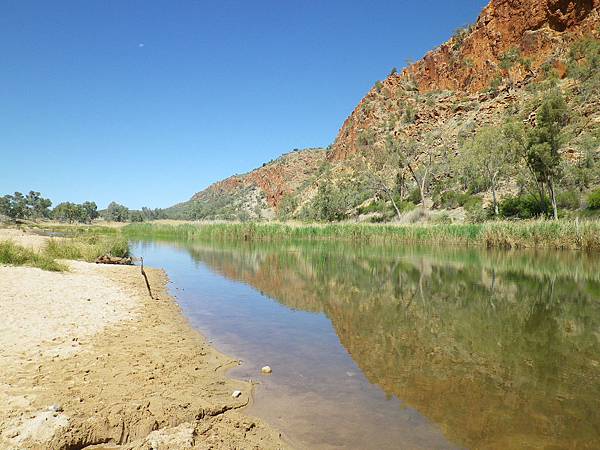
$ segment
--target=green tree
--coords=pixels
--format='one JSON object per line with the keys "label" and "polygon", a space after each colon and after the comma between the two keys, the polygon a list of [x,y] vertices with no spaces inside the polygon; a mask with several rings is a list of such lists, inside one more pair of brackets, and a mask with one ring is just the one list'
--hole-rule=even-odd
{"label": "green tree", "polygon": [[53,204],[50,200],[41,196],[40,192],[30,191],[26,197],[26,203],[29,210],[27,216],[36,219],[48,217],[50,213],[49,207]]}
{"label": "green tree", "polygon": [[92,221],[97,218],[99,216],[96,203],[92,202],[86,201],[81,206],[83,210],[84,216],[83,214],[84,220],[84,221],[88,223]]}
{"label": "green tree", "polygon": [[14,195],[7,194],[2,198],[2,202],[0,203],[1,213],[7,216],[12,219],[24,219],[28,217],[32,213],[28,207],[27,198],[20,192],[15,192]]}
{"label": "green tree", "polygon": [[63,222],[68,222],[70,223],[83,221],[84,215],[85,214],[81,206],[71,202],[62,202],[55,207],[52,212],[53,219]]}
{"label": "green tree", "polygon": [[134,211],[130,211],[129,218],[130,221],[133,222],[143,222],[144,220],[144,216],[142,212],[141,211],[133,210]]}
{"label": "green tree", "polygon": [[128,208],[113,201],[108,206],[105,212],[105,218],[108,220],[118,222],[126,222],[129,218],[129,210]]}
{"label": "green tree", "polygon": [[510,145],[505,136],[502,130],[496,127],[486,127],[481,130],[471,139],[465,144],[461,156],[462,163],[469,169],[474,171],[482,176],[491,188],[492,192],[493,207],[495,216],[499,216],[499,209],[497,197],[498,182],[509,173],[510,164],[513,159]]}
{"label": "green tree", "polygon": [[557,91],[553,91],[544,99],[537,112],[537,124],[529,133],[526,148],[525,159],[529,168],[540,184],[547,186],[553,211],[553,219],[558,219],[556,196],[556,185],[562,173],[561,156],[559,151],[564,138],[563,131],[568,121],[569,117],[566,103],[561,93]]}
{"label": "green tree", "polygon": [[327,180],[320,183],[317,194],[313,202],[314,213],[316,220],[329,221],[338,221],[344,219],[346,216],[346,204],[340,190],[330,181]]}

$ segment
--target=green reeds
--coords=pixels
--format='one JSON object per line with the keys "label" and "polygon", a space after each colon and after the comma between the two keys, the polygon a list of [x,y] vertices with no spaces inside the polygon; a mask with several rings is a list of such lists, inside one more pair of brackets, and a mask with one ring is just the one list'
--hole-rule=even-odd
{"label": "green reeds", "polygon": [[132,224],[123,228],[123,233],[129,237],[157,237],[212,241],[234,240],[253,241],[308,240],[330,239],[361,242],[454,244],[483,246],[490,248],[544,248],[595,251],[600,250],[600,221],[570,221],[551,221],[490,222],[479,224],[383,225],[359,224],[295,224],[273,223],[206,223],[175,225],[153,224]]}

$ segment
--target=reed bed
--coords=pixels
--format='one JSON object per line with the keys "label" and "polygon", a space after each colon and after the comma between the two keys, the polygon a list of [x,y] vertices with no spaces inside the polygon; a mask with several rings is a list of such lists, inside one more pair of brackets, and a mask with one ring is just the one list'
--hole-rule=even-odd
{"label": "reed bed", "polygon": [[552,221],[491,222],[480,224],[381,225],[361,224],[297,224],[275,223],[205,223],[174,225],[156,224],[132,224],[121,229],[126,237],[157,237],[212,241],[261,241],[266,242],[288,240],[336,240],[369,243],[410,243],[457,244],[509,249],[528,248],[540,248],[600,251],[600,221]]}

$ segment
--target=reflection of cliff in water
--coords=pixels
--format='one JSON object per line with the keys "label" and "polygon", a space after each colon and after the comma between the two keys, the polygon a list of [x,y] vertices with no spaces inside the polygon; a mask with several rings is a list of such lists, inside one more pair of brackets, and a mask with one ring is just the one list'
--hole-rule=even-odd
{"label": "reflection of cliff in water", "polygon": [[[342,343],[371,382],[377,384],[389,395],[395,395],[440,425],[449,438],[467,447],[488,448],[570,447],[589,448],[600,446],[600,343],[600,283],[568,260],[563,262],[529,254],[482,253],[473,251],[358,248],[324,245],[294,246],[278,249],[274,246],[226,248],[194,244],[189,250],[194,258],[229,278],[247,283],[285,305],[298,309],[323,312],[330,318]],[[576,258],[581,262],[582,255],[565,254],[565,258]]]}

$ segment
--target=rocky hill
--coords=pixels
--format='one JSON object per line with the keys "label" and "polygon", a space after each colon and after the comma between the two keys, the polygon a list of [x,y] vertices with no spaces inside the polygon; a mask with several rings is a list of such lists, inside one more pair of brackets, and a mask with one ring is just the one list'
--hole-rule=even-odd
{"label": "rocky hill", "polygon": [[180,204],[168,209],[167,213],[174,217],[201,219],[243,220],[248,219],[270,219],[275,218],[277,208],[285,197],[292,194],[305,184],[312,182],[319,169],[325,161],[325,149],[295,150],[265,164],[261,167],[242,175],[235,175],[211,185],[203,191],[197,193],[187,202]]}
{"label": "rocky hill", "polygon": [[[566,101],[569,119],[561,140],[561,157],[578,170],[565,168],[558,193],[571,198],[570,205],[575,209],[584,202],[585,194],[600,182],[600,0],[492,0],[473,25],[460,29],[445,43],[430,52],[421,60],[399,72],[394,69],[383,81],[378,81],[344,122],[334,142],[327,151],[313,150],[291,153],[250,173],[226,179],[193,196],[191,200],[172,209],[196,218],[271,218],[275,217],[329,220],[357,217],[375,210],[379,220],[393,219],[403,206],[421,203],[429,208],[457,207],[456,202],[447,202],[448,197],[464,199],[458,203],[469,202],[487,206],[491,200],[490,183],[475,178],[463,164],[464,149],[487,126],[499,127],[511,117],[533,129],[541,102],[550,91],[559,91]],[[527,174],[514,170],[493,188],[500,199],[530,190],[536,180],[523,181]]]}

